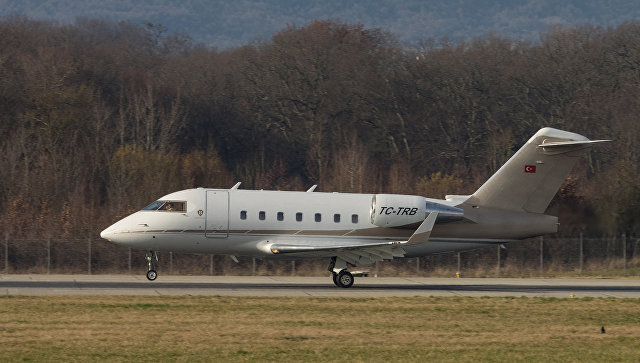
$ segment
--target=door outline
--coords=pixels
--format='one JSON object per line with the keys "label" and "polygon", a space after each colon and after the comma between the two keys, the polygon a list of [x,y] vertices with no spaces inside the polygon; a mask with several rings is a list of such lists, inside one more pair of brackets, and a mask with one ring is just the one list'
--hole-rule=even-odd
{"label": "door outline", "polygon": [[205,230],[205,237],[224,238],[228,237],[229,221],[229,191],[213,190],[206,190],[206,207]]}

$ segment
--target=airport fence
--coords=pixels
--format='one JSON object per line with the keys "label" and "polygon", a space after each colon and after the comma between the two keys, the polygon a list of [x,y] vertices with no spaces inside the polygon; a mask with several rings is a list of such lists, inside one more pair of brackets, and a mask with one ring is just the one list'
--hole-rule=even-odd
{"label": "airport fence", "polygon": [[[380,262],[371,267],[351,269],[370,276],[446,276],[477,277],[531,277],[563,275],[640,275],[640,238],[622,235],[602,238],[570,237],[539,237],[513,243],[470,251]],[[0,273],[9,274],[144,274],[146,270],[145,251],[128,248],[110,243],[98,238],[70,239],[49,238],[41,239],[14,239],[5,234],[0,252]],[[171,275],[283,275],[316,276],[326,275],[327,259],[283,261],[216,255],[201,255],[159,252],[159,273]]]}

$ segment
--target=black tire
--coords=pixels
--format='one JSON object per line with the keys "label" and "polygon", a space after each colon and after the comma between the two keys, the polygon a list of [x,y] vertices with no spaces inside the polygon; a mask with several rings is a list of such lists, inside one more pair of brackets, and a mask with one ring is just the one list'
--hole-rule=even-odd
{"label": "black tire", "polygon": [[337,287],[341,287],[340,286],[338,282],[338,274],[334,272],[332,272],[332,276],[333,282]]}
{"label": "black tire", "polygon": [[149,270],[146,275],[147,279],[151,281],[154,281],[157,277],[157,272],[154,270]]}
{"label": "black tire", "polygon": [[346,270],[342,270],[338,275],[337,279],[338,285],[339,286],[343,288],[348,288],[352,286],[354,282],[354,278],[352,274]]}

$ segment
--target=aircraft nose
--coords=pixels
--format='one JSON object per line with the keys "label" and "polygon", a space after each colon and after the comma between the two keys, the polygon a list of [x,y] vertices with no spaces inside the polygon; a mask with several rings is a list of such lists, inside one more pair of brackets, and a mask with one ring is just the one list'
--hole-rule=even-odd
{"label": "aircraft nose", "polygon": [[105,229],[100,233],[100,237],[110,242],[122,245],[133,246],[137,244],[138,242],[147,240],[145,234],[137,232],[145,232],[141,226],[139,215],[135,214],[135,213],[118,221]]}
{"label": "aircraft nose", "polygon": [[111,239],[110,239],[113,234],[110,230],[110,228],[107,228],[100,233],[100,237],[108,241],[111,241]]}

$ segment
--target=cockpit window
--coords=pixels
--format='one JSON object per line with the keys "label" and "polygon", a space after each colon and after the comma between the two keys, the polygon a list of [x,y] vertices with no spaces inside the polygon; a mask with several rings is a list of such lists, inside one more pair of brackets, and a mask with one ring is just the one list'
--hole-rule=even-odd
{"label": "cockpit window", "polygon": [[186,212],[186,202],[182,201],[160,201],[160,200],[152,203],[144,208],[142,210],[157,211],[180,212]]}
{"label": "cockpit window", "polygon": [[164,204],[164,202],[160,201],[154,201],[154,202],[147,206],[142,209],[144,210],[156,210]]}

